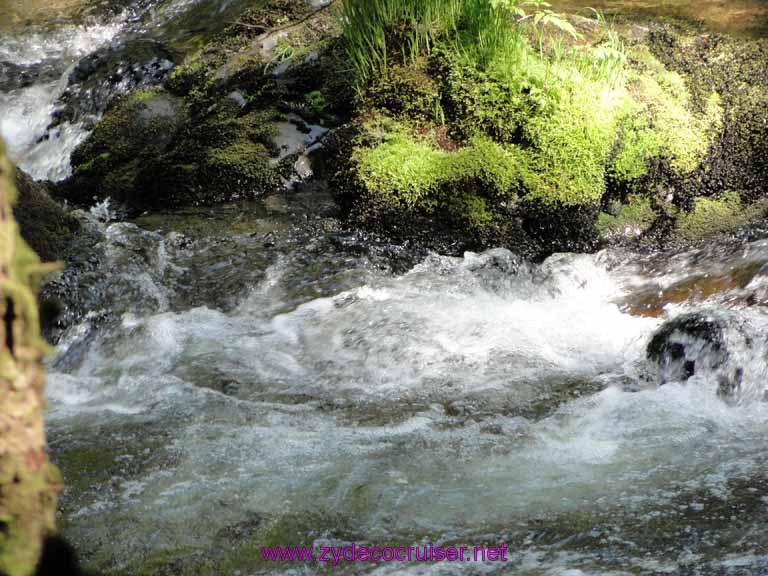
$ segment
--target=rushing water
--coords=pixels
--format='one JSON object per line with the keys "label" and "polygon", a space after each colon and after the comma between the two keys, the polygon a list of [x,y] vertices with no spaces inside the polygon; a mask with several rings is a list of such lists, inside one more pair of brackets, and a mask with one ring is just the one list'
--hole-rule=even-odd
{"label": "rushing water", "polygon": [[[510,562],[342,565],[333,572],[382,574],[763,574],[768,572],[768,451],[768,406],[763,402],[768,381],[768,240],[742,239],[693,252],[644,256],[615,250],[593,255],[557,255],[535,266],[502,249],[451,259],[378,244],[339,229],[330,200],[323,193],[308,191],[252,204],[147,217],[137,223],[110,223],[108,205],[88,214],[88,254],[47,289],[73,302],[50,373],[48,425],[52,453],[68,484],[61,499],[59,524],[87,562],[106,573],[191,574],[317,574],[332,569],[307,563],[271,565],[259,559],[262,545],[508,545]],[[68,172],[68,155],[101,111],[99,105],[85,107],[51,130],[49,126],[80,60],[113,45],[115,53],[133,37],[178,38],[180,26],[166,23],[205,11],[214,15],[227,3],[176,1],[83,9],[84,2],[67,2],[74,12],[52,19],[27,16],[0,40],[0,122],[15,158],[36,177],[60,178]],[[660,325],[696,311],[723,325],[724,365],[663,386],[659,367],[646,358],[646,347]],[[740,391],[728,400],[717,396],[723,380],[739,373]],[[37,3],[24,9],[38,15]]]}
{"label": "rushing water", "polygon": [[[133,274],[131,293],[119,288],[118,314],[94,330],[73,330],[49,379],[51,448],[71,482],[63,501],[65,531],[95,565],[114,569],[167,554],[181,566],[211,566],[214,574],[244,573],[313,574],[312,565],[272,566],[259,561],[258,547],[265,544],[323,546],[359,542],[396,545],[506,543],[513,551],[507,564],[348,566],[342,573],[409,574],[527,574],[659,572],[760,573],[768,564],[765,547],[768,410],[762,401],[768,376],[765,313],[768,241],[662,258],[607,252],[593,256],[561,255],[534,267],[502,249],[458,258],[430,256],[402,274],[392,274],[391,255],[361,249],[352,236],[324,232],[321,224],[305,231],[257,229],[276,215],[265,209],[253,213],[246,233],[228,241],[144,232],[126,223],[105,228],[104,257],[117,276]],[[748,333],[749,346],[732,340],[733,361],[745,370],[741,396],[729,402],[717,398],[718,379],[706,374],[661,387],[644,348],[663,320],[691,310],[705,310]],[[218,275],[244,271],[251,275],[239,301],[196,307],[174,288],[195,274],[200,292],[217,290],[206,282]],[[687,291],[694,296],[659,309],[655,296]],[[711,281],[736,278],[734,287],[707,297]],[[702,278],[702,261],[713,274]]]}

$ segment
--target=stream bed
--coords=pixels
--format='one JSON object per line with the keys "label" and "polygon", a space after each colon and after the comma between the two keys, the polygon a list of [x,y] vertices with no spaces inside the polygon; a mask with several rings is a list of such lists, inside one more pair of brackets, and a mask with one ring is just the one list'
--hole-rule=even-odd
{"label": "stream bed", "polygon": [[[86,565],[106,574],[308,575],[325,573],[394,575],[767,574],[768,570],[768,403],[768,241],[763,230],[686,253],[641,254],[615,249],[592,255],[561,254],[534,265],[503,249],[453,258],[386,244],[342,228],[329,192],[311,187],[245,204],[145,216],[133,222],[114,222],[107,203],[82,216],[89,231],[89,255],[47,287],[83,307],[63,332],[49,371],[47,423],[52,456],[68,484],[60,499],[59,525]],[[191,17],[214,26],[236,2],[171,0],[127,3],[42,23],[29,17],[0,40],[0,130],[15,161],[37,178],[60,179],[70,171],[68,156],[98,118],[106,101],[92,97],[51,128],[65,93],[98,95],[98,86],[72,73],[86,57],[110,47],[112,56],[133,39],[159,38],[180,50],[190,39],[180,32]],[[267,562],[261,546],[347,546],[354,542],[371,546],[508,546],[507,562],[318,564]],[[721,332],[718,346],[694,336],[685,341],[708,371],[686,365],[686,379],[665,379],[646,351],[660,327],[694,313]],[[161,80],[167,56],[159,53],[139,62],[125,55],[124,65],[139,71],[124,83],[109,81],[109,94]],[[723,398],[724,376],[737,391]]]}
{"label": "stream bed", "polygon": [[[75,331],[63,343],[49,381],[51,450],[69,482],[62,501],[62,526],[87,560],[109,572],[148,562],[196,573],[314,574],[326,566],[263,563],[260,546],[345,546],[352,542],[393,546],[508,545],[508,563],[348,565],[336,569],[341,573],[406,574],[578,574],[639,573],[759,574],[768,569],[766,518],[768,408],[763,400],[767,378],[768,241],[758,241],[672,256],[641,257],[619,252],[555,256],[540,265],[528,265],[504,249],[452,258],[430,255],[402,273],[403,255],[373,248],[318,221],[304,230],[254,232],[221,240],[199,239],[187,244],[179,235],[150,233],[128,224],[111,224],[104,233],[113,275],[131,275],[131,292],[112,278],[121,314]],[[727,401],[718,397],[718,378],[706,373],[661,386],[645,348],[662,321],[693,311],[720,319],[735,331],[727,336],[732,362],[743,370],[740,396]],[[220,302],[215,279],[240,263],[251,277],[236,301]],[[198,297],[210,304],[188,305],[173,286],[192,270]],[[734,287],[708,295],[712,286],[730,282]],[[671,302],[657,308],[664,293]]]}

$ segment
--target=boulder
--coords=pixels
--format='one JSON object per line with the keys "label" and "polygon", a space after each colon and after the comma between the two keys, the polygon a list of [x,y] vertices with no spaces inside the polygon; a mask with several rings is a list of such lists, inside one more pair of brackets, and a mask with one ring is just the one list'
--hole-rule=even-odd
{"label": "boulder", "polygon": [[274,189],[277,183],[277,171],[271,162],[273,129],[270,113],[244,110],[227,96],[203,111],[192,111],[184,99],[161,89],[135,92],[115,103],[85,142],[76,149],[72,157],[74,175],[59,186],[59,195],[76,205],[88,207],[107,198],[126,208],[129,214],[181,206],[209,204],[254,197]]}
{"label": "boulder", "polygon": [[718,395],[725,398],[735,397],[739,393],[744,377],[744,368],[733,364],[734,356],[731,348],[737,345],[742,345],[746,348],[752,348],[752,341],[745,333],[744,327],[735,318],[732,324],[725,319],[704,313],[692,313],[679,316],[665,323],[652,337],[647,347],[647,357],[657,368],[659,385],[675,382],[686,382],[695,375],[715,378],[718,384]]}
{"label": "boulder", "polygon": [[52,199],[44,185],[35,181],[20,169],[16,169],[15,178],[16,187],[18,192],[17,201],[13,211],[20,228],[21,235],[44,262],[60,260],[64,258],[66,250],[72,241],[79,227],[78,221],[67,210]]}

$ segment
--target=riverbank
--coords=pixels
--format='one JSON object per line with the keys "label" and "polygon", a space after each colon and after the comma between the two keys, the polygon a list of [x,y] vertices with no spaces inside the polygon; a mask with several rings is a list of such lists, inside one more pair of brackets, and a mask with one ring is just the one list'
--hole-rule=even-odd
{"label": "riverbank", "polygon": [[526,257],[541,258],[558,251],[593,251],[605,245],[685,246],[750,225],[765,216],[765,41],[730,38],[669,25],[646,27],[573,17],[537,27],[515,26],[493,55],[474,54],[455,43],[475,43],[468,30],[455,37],[435,29],[432,49],[403,59],[392,46],[386,69],[374,69],[366,79],[347,67],[356,60],[335,6],[316,9],[300,2],[278,2],[253,10],[175,68],[162,87],[135,92],[113,102],[102,122],[73,155],[74,174],[59,187],[59,198],[84,206],[108,198],[127,213],[256,198],[279,188],[292,188],[317,175],[332,188],[348,225],[452,254],[502,245]]}

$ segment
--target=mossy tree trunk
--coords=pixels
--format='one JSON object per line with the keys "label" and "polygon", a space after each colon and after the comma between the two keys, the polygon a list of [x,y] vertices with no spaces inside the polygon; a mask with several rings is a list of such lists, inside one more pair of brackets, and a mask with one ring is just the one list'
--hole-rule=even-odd
{"label": "mossy tree trunk", "polygon": [[27,576],[33,573],[42,549],[43,539],[54,531],[56,497],[60,484],[59,473],[48,459],[43,421],[45,375],[42,361],[47,348],[40,336],[36,294],[43,275],[51,269],[50,265],[42,265],[36,255],[21,238],[11,208],[16,196],[12,167],[0,142],[0,317],[3,321],[0,330],[0,572],[10,576]]}

